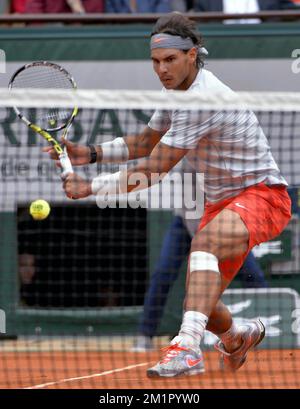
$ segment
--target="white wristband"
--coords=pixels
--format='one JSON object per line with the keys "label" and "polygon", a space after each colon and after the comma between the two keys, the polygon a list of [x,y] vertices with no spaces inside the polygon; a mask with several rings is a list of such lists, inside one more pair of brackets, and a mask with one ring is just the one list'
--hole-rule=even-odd
{"label": "white wristband", "polygon": [[128,147],[126,143],[122,137],[119,137],[115,139],[115,140],[103,143],[99,146],[102,148],[102,158],[101,162],[104,163],[119,163],[128,161],[129,156],[129,152]]}
{"label": "white wristband", "polygon": [[121,171],[111,174],[101,174],[96,177],[92,180],[91,188],[94,195],[115,195],[119,193],[120,175]]}

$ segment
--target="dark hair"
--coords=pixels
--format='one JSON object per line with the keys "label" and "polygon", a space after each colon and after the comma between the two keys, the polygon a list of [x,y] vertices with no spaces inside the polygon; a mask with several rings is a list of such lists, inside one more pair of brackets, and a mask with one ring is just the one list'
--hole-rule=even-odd
{"label": "dark hair", "polygon": [[[159,18],[155,25],[151,34],[151,38],[154,34],[164,33],[176,36],[180,36],[183,38],[190,38],[193,42],[196,47],[203,47],[203,39],[201,34],[196,31],[196,23],[178,12],[174,12],[165,15]],[[198,53],[197,55],[196,64],[197,68],[204,66],[203,56]]]}

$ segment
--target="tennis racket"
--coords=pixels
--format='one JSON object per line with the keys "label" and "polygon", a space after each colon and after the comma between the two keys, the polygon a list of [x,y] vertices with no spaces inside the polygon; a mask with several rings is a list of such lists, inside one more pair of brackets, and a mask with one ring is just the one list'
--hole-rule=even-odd
{"label": "tennis racket", "polygon": [[[22,108],[22,112],[18,107],[14,107],[17,116],[31,129],[40,135],[52,145],[58,155],[62,170],[62,176],[63,180],[69,173],[73,173],[73,168],[65,147],[63,148],[57,140],[51,134],[59,131],[63,131],[62,136],[66,139],[72,123],[79,109],[75,106],[74,108],[48,108],[40,110],[41,113]],[[77,86],[71,75],[63,68],[57,64],[45,61],[38,61],[24,65],[15,72],[10,80],[9,85],[9,90],[26,88],[61,89],[76,90]]]}

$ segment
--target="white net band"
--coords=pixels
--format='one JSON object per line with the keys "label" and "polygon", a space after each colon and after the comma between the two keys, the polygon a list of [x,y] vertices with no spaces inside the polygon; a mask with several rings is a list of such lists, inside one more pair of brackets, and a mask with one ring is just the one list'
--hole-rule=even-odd
{"label": "white net band", "polygon": [[300,93],[296,92],[240,92],[232,94],[230,93],[203,93],[172,91],[165,93],[158,91],[127,91],[120,90],[116,91],[98,90],[77,90],[75,94],[73,91],[52,89],[43,90],[41,89],[23,89],[11,91],[7,89],[0,89],[0,107],[10,107],[17,106],[30,107],[34,106],[42,108],[47,107],[67,108],[75,105],[81,108],[108,109],[165,109],[216,110],[234,110],[247,109],[263,111],[300,111]]}

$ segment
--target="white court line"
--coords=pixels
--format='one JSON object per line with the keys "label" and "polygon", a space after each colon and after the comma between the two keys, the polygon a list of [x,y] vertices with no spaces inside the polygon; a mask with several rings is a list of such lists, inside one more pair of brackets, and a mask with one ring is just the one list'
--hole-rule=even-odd
{"label": "white court line", "polygon": [[149,363],[148,362],[129,366],[112,370],[103,372],[101,373],[84,376],[71,378],[62,379],[58,381],[50,382],[42,384],[32,386],[23,388],[24,389],[33,389],[44,388],[50,386],[57,385],[62,383],[71,382],[79,380],[94,378],[103,376],[135,368],[148,365]]}

